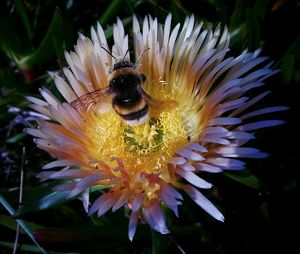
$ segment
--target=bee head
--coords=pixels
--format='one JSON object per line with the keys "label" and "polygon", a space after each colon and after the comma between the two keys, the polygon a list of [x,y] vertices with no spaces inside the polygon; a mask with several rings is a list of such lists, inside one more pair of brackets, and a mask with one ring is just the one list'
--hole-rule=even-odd
{"label": "bee head", "polygon": [[124,68],[135,68],[135,64],[127,60],[122,59],[118,61],[114,64],[112,69],[111,70],[112,72],[118,70],[120,70]]}

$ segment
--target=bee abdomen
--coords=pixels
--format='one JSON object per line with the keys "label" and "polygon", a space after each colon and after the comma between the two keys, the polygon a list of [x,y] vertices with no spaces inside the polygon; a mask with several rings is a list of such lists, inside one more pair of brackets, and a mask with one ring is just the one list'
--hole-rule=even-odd
{"label": "bee abdomen", "polygon": [[130,113],[126,114],[121,114],[118,112],[117,112],[123,120],[128,121],[138,120],[142,118],[148,114],[148,106],[146,103],[145,106],[143,108],[136,111],[131,111]]}

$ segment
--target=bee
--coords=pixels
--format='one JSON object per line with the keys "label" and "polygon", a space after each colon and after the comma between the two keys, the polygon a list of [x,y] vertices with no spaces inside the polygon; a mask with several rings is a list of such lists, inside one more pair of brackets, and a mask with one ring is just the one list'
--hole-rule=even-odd
{"label": "bee", "polygon": [[97,108],[107,108],[107,104],[110,104],[114,110],[128,125],[133,126],[139,125],[145,123],[150,117],[149,110],[149,106],[158,108],[165,104],[164,103],[153,99],[143,90],[141,86],[146,80],[147,76],[136,69],[138,65],[125,59],[126,54],[122,59],[117,59],[113,56],[104,48],[102,48],[114,58],[116,59],[116,63],[113,66],[110,71],[111,76],[107,86],[84,95],[69,104],[79,111],[87,112],[95,110]]}

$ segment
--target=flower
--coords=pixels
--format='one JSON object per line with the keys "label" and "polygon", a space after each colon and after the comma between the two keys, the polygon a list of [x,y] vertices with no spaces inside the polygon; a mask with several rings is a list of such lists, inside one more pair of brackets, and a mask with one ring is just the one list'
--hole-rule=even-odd
{"label": "flower", "polygon": [[[130,239],[133,239],[139,219],[143,219],[155,230],[163,234],[169,233],[162,206],[170,208],[178,217],[178,206],[182,204],[183,198],[180,192],[184,192],[216,220],[224,221],[223,215],[198,189],[210,189],[212,185],[200,177],[201,172],[219,173],[225,170],[243,170],[245,163],[235,158],[263,158],[267,155],[254,148],[243,146],[248,141],[254,139],[254,130],[277,125],[283,122],[278,120],[270,120],[256,121],[252,119],[256,116],[287,109],[284,107],[270,107],[249,111],[250,106],[254,105],[270,92],[264,92],[252,98],[248,97],[248,92],[262,86],[265,79],[277,72],[271,69],[271,64],[266,62],[268,58],[259,56],[259,50],[253,53],[246,51],[236,57],[224,57],[229,50],[229,34],[227,28],[203,29],[203,23],[196,24],[193,16],[187,17],[181,29],[179,23],[171,30],[171,15],[168,15],[163,26],[149,16],[144,18],[142,30],[137,19],[133,16],[134,61],[136,70],[146,76],[146,81],[142,85],[143,90],[153,98],[162,102],[158,107],[149,104],[149,121],[135,126],[129,125],[112,108],[110,103],[99,103],[94,111],[82,111],[72,106],[73,102],[82,96],[107,86],[111,77],[111,70],[115,63],[123,59],[130,61],[128,37],[119,18],[113,26],[113,35],[114,43],[111,52],[101,25],[91,29],[91,40],[80,33],[75,52],[65,53],[65,57],[69,67],[63,69],[65,78],[50,72],[57,88],[67,102],[62,102],[46,88],[39,89],[43,99],[28,97],[32,108],[49,119],[38,121],[38,129],[30,128],[25,131],[36,137],[34,141],[38,147],[48,152],[58,159],[42,167],[46,170],[37,176],[46,179],[70,179],[67,183],[57,186],[56,190],[70,190],[69,198],[81,194],[84,207],[90,216],[96,212],[99,217],[112,208],[113,212],[125,206],[131,210],[128,233]],[[106,187],[106,191],[89,206],[89,192],[91,187],[99,185]],[[48,170],[56,167],[63,167],[60,171]]]}

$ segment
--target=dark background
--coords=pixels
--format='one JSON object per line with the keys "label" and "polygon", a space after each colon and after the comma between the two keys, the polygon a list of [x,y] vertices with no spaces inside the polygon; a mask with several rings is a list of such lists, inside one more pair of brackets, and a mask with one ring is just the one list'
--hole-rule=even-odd
{"label": "dark background", "polygon": [[[0,4],[0,152],[0,192],[2,199],[0,206],[0,253],[12,253],[16,231],[16,218],[25,220],[35,232],[35,237],[47,251],[85,253],[180,253],[181,248],[187,253],[270,253],[276,251],[287,253],[299,253],[299,211],[298,207],[299,174],[297,161],[299,153],[299,136],[298,113],[300,68],[300,5],[299,1],[279,0],[254,1],[227,0],[187,1],[173,0],[163,1],[147,0],[133,1],[129,0],[95,1],[47,0],[43,1],[25,0],[2,0]],[[131,244],[127,239],[127,218],[124,212],[110,213],[102,219],[87,217],[78,200],[64,202],[64,195],[51,192],[51,186],[56,183],[41,183],[34,177],[45,163],[51,160],[49,155],[35,148],[31,137],[23,133],[23,128],[32,124],[24,96],[30,95],[38,96],[38,88],[43,86],[53,90],[53,83],[46,73],[47,70],[57,71],[64,65],[63,54],[64,50],[71,50],[76,41],[79,32],[89,36],[91,26],[99,20],[111,42],[111,25],[119,16],[125,24],[126,30],[130,35],[131,27],[131,17],[134,12],[140,19],[148,14],[159,19],[162,24],[169,11],[173,16],[172,24],[183,23],[185,16],[193,13],[198,21],[203,20],[206,25],[211,24],[215,26],[220,23],[228,26],[229,30],[235,34],[232,38],[230,54],[237,56],[243,49],[247,48],[252,51],[258,48],[263,48],[262,55],[267,55],[281,72],[268,79],[265,89],[271,89],[273,93],[264,100],[263,105],[273,106],[286,105],[290,110],[272,115],[274,119],[282,119],[286,121],[285,125],[260,131],[253,145],[272,155],[268,159],[248,160],[248,170],[234,179],[224,174],[204,176],[217,187],[212,192],[206,193],[225,215],[225,223],[216,222],[187,198],[180,210],[180,219],[175,218],[170,214],[167,219],[173,234],[167,236],[162,236],[149,230],[148,226],[140,225],[135,240]],[[6,201],[17,211],[20,180],[20,170],[23,164],[24,170],[24,191],[23,208],[11,217],[2,201]],[[21,232],[18,253],[31,253],[41,251],[30,239],[26,233]],[[41,210],[41,200],[47,196],[49,209]]]}

